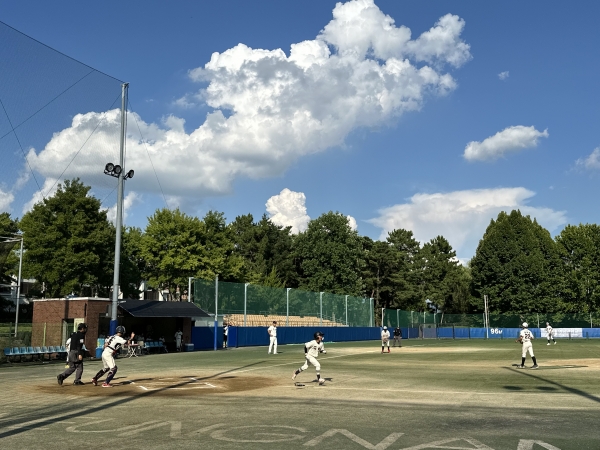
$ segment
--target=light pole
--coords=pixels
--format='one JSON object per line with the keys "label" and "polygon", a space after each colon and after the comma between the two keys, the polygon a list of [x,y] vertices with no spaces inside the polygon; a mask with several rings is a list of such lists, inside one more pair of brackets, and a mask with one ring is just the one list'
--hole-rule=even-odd
{"label": "light pole", "polygon": [[127,120],[126,115],[127,109],[128,83],[123,83],[122,88],[121,121],[120,150],[120,155],[119,164],[115,165],[111,163],[106,164],[104,174],[117,178],[118,182],[117,205],[115,253],[113,285],[113,292],[111,314],[111,319],[108,332],[112,335],[116,334],[117,320],[118,302],[120,278],[120,254],[121,248],[123,204],[124,180],[133,177],[135,171],[131,170],[125,174],[124,171],[124,157],[126,130],[126,124]]}
{"label": "light pole", "polygon": [[[13,242],[15,243],[20,241],[20,249],[19,268],[18,273],[17,284],[16,289],[17,289],[15,302],[16,306],[15,319],[15,327],[14,336],[16,339],[18,330],[19,312],[20,296],[22,280],[21,281],[22,272],[23,250],[23,234],[15,234],[11,237],[0,236],[0,238],[4,238],[8,240],[3,242]],[[17,238],[13,237],[17,235]]]}
{"label": "light pole", "polygon": [[189,277],[188,282],[188,302],[191,302],[192,300],[192,289],[191,291],[192,285],[192,280],[194,279],[193,277]]}

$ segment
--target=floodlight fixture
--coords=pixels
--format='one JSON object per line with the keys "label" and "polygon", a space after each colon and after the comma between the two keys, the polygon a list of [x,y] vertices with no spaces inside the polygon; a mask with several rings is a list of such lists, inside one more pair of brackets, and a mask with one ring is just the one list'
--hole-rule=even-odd
{"label": "floodlight fixture", "polygon": [[113,172],[114,168],[114,164],[110,163],[107,163],[105,167],[105,172]]}
{"label": "floodlight fixture", "polygon": [[122,170],[122,167],[119,165],[115,165],[113,171],[117,176],[121,174]]}
{"label": "floodlight fixture", "polygon": [[129,179],[133,178],[134,174],[134,170],[133,169],[129,171],[128,171],[126,175],[125,174],[125,179]]}

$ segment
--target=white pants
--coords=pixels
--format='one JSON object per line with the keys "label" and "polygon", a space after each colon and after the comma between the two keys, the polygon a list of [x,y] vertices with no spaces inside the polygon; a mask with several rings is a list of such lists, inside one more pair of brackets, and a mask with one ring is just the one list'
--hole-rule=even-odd
{"label": "white pants", "polygon": [[530,355],[532,357],[534,357],[533,349],[532,347],[532,343],[530,342],[524,342],[522,345],[522,357],[525,358],[528,351]]}
{"label": "white pants", "polygon": [[307,354],[306,359],[304,364],[301,368],[302,372],[308,368],[309,363],[313,365],[315,367],[316,371],[316,372],[320,372],[320,364],[316,358],[312,356],[308,355]]}
{"label": "white pants", "polygon": [[114,357],[112,351],[108,352],[104,351],[102,354],[102,358],[103,366],[104,369],[112,369],[114,368],[116,364],[115,365]]}
{"label": "white pants", "polygon": [[270,342],[269,346],[268,353],[271,353],[272,348],[273,349],[273,353],[276,354],[277,354],[277,337],[275,336],[270,336]]}
{"label": "white pants", "polygon": [[383,340],[382,341],[382,347],[386,345],[386,343],[388,348],[389,346],[389,340],[387,339]]}

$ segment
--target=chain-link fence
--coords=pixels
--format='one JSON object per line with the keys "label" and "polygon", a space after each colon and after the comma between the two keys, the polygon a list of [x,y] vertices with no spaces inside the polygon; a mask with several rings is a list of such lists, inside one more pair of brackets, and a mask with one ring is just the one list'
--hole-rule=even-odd
{"label": "chain-link fence", "polygon": [[291,326],[338,326],[361,327],[374,326],[372,299],[321,292],[312,292],[289,288],[276,288],[252,284],[221,282],[195,279],[193,289],[193,301],[202,309],[210,314],[224,315],[229,323],[239,326],[265,326],[276,320],[280,325]]}
{"label": "chain-link fence", "polygon": [[[600,328],[600,313],[568,314],[557,313],[553,314],[529,313],[527,314],[489,314],[489,328],[519,328],[523,322],[527,322],[530,327],[545,328],[547,321],[553,328]],[[382,324],[391,327],[417,327],[422,324],[434,324],[439,327],[462,327],[481,328],[485,327],[484,314],[451,314],[385,309],[383,311]]]}

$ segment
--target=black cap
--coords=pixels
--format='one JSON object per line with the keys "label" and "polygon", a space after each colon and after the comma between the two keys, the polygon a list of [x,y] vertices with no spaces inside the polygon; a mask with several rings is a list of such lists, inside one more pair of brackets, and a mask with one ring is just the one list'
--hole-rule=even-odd
{"label": "black cap", "polygon": [[87,324],[83,323],[80,323],[77,328],[78,331],[84,329],[86,329],[86,331],[88,327]]}

